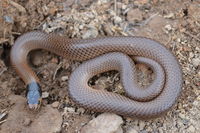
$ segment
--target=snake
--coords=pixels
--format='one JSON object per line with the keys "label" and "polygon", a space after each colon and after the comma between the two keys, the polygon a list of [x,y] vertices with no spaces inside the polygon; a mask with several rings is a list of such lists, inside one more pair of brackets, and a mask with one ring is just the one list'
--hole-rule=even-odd
{"label": "snake", "polygon": [[[137,36],[118,36],[100,37],[89,39],[77,39],[69,38],[53,33],[46,33],[39,31],[33,31],[24,34],[17,38],[11,50],[10,56],[11,64],[25,84],[27,92],[26,95],[27,99],[27,103],[30,109],[37,109],[41,101],[42,90],[40,85],[40,81],[37,75],[29,65],[27,57],[30,51],[38,49],[46,50],[68,59],[82,62],[71,74],[68,83],[68,93],[71,100],[79,106],[93,111],[102,112],[109,112],[118,114],[123,116],[145,118],[157,117],[167,112],[176,104],[181,93],[183,80],[181,67],[177,59],[171,51],[161,43],[149,38]],[[111,70],[117,70],[120,74],[120,78],[125,94],[120,94],[102,89],[95,89],[88,84],[88,80],[95,75]],[[136,62],[143,63],[151,68],[155,74],[155,77],[151,84],[146,87],[139,86],[136,71]]]}

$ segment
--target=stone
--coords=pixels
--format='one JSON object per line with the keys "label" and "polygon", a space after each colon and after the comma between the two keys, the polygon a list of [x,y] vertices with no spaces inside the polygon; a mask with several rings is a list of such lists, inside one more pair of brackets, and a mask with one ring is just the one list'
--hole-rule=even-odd
{"label": "stone", "polygon": [[142,121],[140,121],[139,124],[139,129],[142,130],[144,129],[145,125],[146,124]]}
{"label": "stone", "polygon": [[193,125],[190,125],[187,129],[188,132],[193,133],[195,132],[195,129]]}
{"label": "stone", "polygon": [[62,81],[66,81],[70,78],[67,76],[62,76],[61,79]]}
{"label": "stone", "polygon": [[121,17],[117,16],[115,16],[114,19],[114,23],[117,24],[121,23],[122,21]]}
{"label": "stone", "polygon": [[186,119],[186,118],[185,114],[181,113],[179,113],[179,117],[182,119]]}
{"label": "stone", "polygon": [[48,92],[42,92],[42,98],[46,98],[50,95],[49,94]]}
{"label": "stone", "polygon": [[14,104],[11,108],[9,112],[8,116],[6,120],[1,126],[1,130],[0,132],[5,133],[13,132],[30,133],[47,133],[60,132],[62,123],[62,115],[57,111],[59,110],[54,109],[50,106],[49,105],[41,108],[41,110],[37,111],[31,111],[28,109],[27,108],[26,99],[23,97],[15,95],[11,95],[9,98],[10,101]]}
{"label": "stone", "polygon": [[83,114],[85,111],[85,109],[83,108],[78,108],[77,111],[79,114]]}
{"label": "stone", "polygon": [[68,112],[71,113],[75,113],[75,108],[71,107],[67,107],[63,108]]}
{"label": "stone", "polygon": [[59,106],[59,102],[57,101],[54,102],[50,105],[54,108],[57,108]]}
{"label": "stone", "polygon": [[174,13],[170,13],[166,15],[163,17],[169,19],[174,19],[175,17]]}
{"label": "stone", "polygon": [[166,24],[168,25],[165,25],[165,29],[168,31],[172,31],[173,28],[172,27],[170,24]]}
{"label": "stone", "polygon": [[85,39],[90,38],[94,38],[98,36],[98,31],[96,27],[92,26],[91,25],[87,31],[83,33],[82,38]]}
{"label": "stone", "polygon": [[192,62],[195,67],[199,66],[200,64],[200,58],[195,58],[191,60],[193,61]]}
{"label": "stone", "polygon": [[122,118],[119,116],[115,114],[109,113],[104,113],[100,115],[92,120],[85,126],[81,129],[81,133],[123,133],[123,131],[121,127],[121,125],[123,122]]}

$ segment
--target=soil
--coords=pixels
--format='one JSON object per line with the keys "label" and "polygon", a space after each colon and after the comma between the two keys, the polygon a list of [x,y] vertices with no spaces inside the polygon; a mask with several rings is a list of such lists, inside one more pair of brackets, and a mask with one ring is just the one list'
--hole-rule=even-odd
{"label": "soil", "polygon": [[[54,32],[70,38],[80,38],[78,39],[93,38],[103,36],[142,36],[154,39],[160,42],[171,50],[177,58],[182,68],[184,81],[182,94],[174,108],[167,113],[167,115],[157,119],[145,121],[146,126],[140,127],[141,121],[123,117],[124,123],[122,126],[124,132],[131,128],[135,128],[138,132],[144,133],[149,132],[196,132],[200,131],[200,66],[200,1],[198,0],[137,0],[48,0],[0,0],[0,53],[1,57],[0,62],[0,132],[10,132],[14,133],[21,132],[36,132],[44,130],[43,132],[54,132],[57,128],[56,132],[69,133],[78,133],[84,125],[88,123],[92,118],[96,117],[99,113],[83,109],[76,105],[68,96],[67,88],[68,84],[68,79],[71,73],[81,62],[70,61],[47,51],[41,50],[34,51],[29,54],[29,61],[30,65],[40,78],[43,95],[43,100],[41,112],[36,113],[35,119],[32,113],[28,113],[27,109],[22,105],[26,105],[24,97],[26,92],[24,83],[15,72],[10,63],[9,58],[10,50],[15,41],[20,35],[29,31],[40,30],[49,33]],[[105,89],[123,94],[122,86],[119,81],[119,73],[115,71],[111,71],[94,77],[88,82],[96,88]],[[142,64],[137,64],[138,76],[138,80],[141,85],[148,85],[153,79],[153,75],[151,70]],[[43,119],[49,120],[49,117],[58,124],[44,124]],[[37,122],[43,122],[42,126],[37,126],[37,131],[32,126]],[[54,114],[60,114],[57,118],[53,118]],[[13,127],[11,131],[8,127],[9,124]],[[23,118],[22,123],[18,122]],[[20,113],[18,112],[23,112],[24,116]],[[22,117],[16,117],[17,114]],[[55,126],[55,129],[50,128]],[[45,131],[43,126],[47,129]]]}

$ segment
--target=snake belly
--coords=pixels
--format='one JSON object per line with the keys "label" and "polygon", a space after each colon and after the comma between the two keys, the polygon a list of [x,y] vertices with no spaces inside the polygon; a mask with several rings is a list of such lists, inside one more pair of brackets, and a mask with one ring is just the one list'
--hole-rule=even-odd
{"label": "snake belly", "polygon": [[[39,49],[44,49],[52,52],[71,60],[84,61],[70,76],[68,90],[69,88],[69,94],[72,100],[83,107],[100,112],[113,112],[124,116],[148,118],[158,116],[168,111],[176,102],[181,92],[182,84],[182,71],[175,56],[165,47],[156,41],[142,37],[124,37],[120,36],[116,37],[106,37],[82,40],[76,39],[68,39],[65,37],[55,34],[48,34],[37,31],[33,31],[20,36],[16,41],[11,51],[11,62],[13,66],[26,85],[29,85],[34,82],[39,83],[39,79],[35,73],[28,65],[27,60],[28,53],[32,50]],[[89,79],[96,74],[108,71],[111,70],[118,70],[120,73],[120,79],[127,95],[125,96],[103,90],[97,90],[93,89],[87,84]],[[129,56],[134,56],[135,60],[146,64],[152,68],[155,73],[155,79],[149,87],[142,89],[137,85],[137,80],[135,72],[135,67],[134,63]]]}

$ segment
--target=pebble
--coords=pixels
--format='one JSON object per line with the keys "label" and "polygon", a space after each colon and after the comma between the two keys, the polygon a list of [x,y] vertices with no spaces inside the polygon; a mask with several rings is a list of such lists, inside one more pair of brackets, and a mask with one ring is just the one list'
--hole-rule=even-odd
{"label": "pebble", "polygon": [[74,113],[75,112],[75,108],[69,107],[65,107],[65,110],[70,113]]}
{"label": "pebble", "polygon": [[83,114],[85,111],[85,109],[83,108],[78,108],[77,111],[79,114]]}
{"label": "pebble", "polygon": [[83,32],[82,38],[85,39],[90,38],[94,38],[98,36],[98,32],[97,28],[93,27],[95,26],[90,26],[90,27],[84,34]]}
{"label": "pebble", "polygon": [[166,24],[168,25],[165,25],[165,29],[168,31],[172,31],[173,28],[172,27],[170,24]]}
{"label": "pebble", "polygon": [[0,113],[0,121],[4,119],[7,115],[9,113],[5,112],[4,113]]}
{"label": "pebble", "polygon": [[187,127],[187,131],[191,133],[194,133],[195,131],[195,129],[193,125],[190,125],[188,129]]}
{"label": "pebble", "polygon": [[122,21],[121,17],[117,16],[115,16],[114,19],[114,23],[117,24],[121,23]]}
{"label": "pebble", "polygon": [[85,126],[81,129],[81,133],[123,133],[123,131],[121,127],[121,125],[123,122],[122,118],[119,116],[115,114],[109,113],[104,113],[100,115],[92,120]]}
{"label": "pebble", "polygon": [[185,114],[181,113],[179,113],[179,117],[182,119],[185,119],[186,118]]}
{"label": "pebble", "polygon": [[59,106],[59,102],[57,101],[54,102],[50,105],[54,108],[57,108]]}
{"label": "pebble", "polygon": [[42,92],[42,98],[46,98],[50,95],[49,94],[48,92]]}
{"label": "pebble", "polygon": [[169,19],[174,19],[175,17],[174,13],[170,13],[166,15],[163,17]]}
{"label": "pebble", "polygon": [[61,79],[62,81],[66,81],[70,78],[67,76],[62,76]]}
{"label": "pebble", "polygon": [[199,66],[200,64],[200,58],[195,58],[191,60],[193,61],[192,62],[195,67]]}
{"label": "pebble", "polygon": [[142,130],[144,129],[145,125],[146,124],[142,121],[140,121],[139,124],[139,129]]}
{"label": "pebble", "polygon": [[12,101],[12,103],[15,103],[11,108],[8,115],[7,119],[1,126],[0,132],[3,133],[19,132],[22,133],[51,133],[60,132],[62,123],[62,117],[60,113],[57,109],[54,109],[48,105],[44,107],[40,108],[42,109],[36,113],[31,113],[26,109],[25,108],[26,105],[25,98],[20,96],[15,95],[11,95],[9,98],[10,101]]}
{"label": "pebble", "polygon": [[128,11],[127,14],[127,20],[132,23],[138,22],[142,20],[143,18],[142,13],[143,12],[138,9],[132,9]]}
{"label": "pebble", "polygon": [[193,102],[194,107],[195,106],[198,106],[199,102],[197,100]]}
{"label": "pebble", "polygon": [[13,24],[14,23],[13,19],[9,16],[7,16],[7,15],[3,17],[5,21],[5,22]]}

